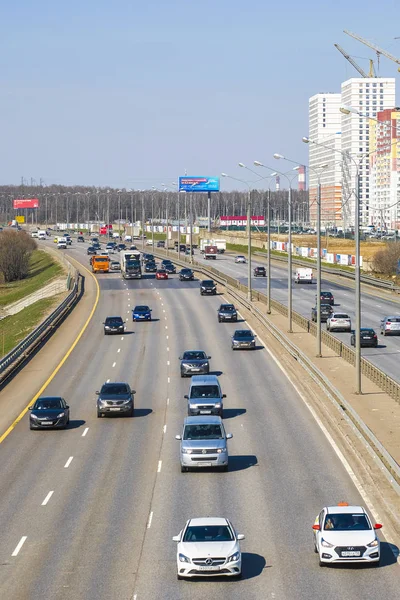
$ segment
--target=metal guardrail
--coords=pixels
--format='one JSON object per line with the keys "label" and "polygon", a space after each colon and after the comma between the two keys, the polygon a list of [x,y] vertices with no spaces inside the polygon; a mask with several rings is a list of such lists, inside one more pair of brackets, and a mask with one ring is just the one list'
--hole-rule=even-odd
{"label": "metal guardrail", "polygon": [[[257,318],[308,372],[340,412],[342,417],[352,426],[359,438],[363,440],[369,452],[374,459],[378,458],[382,464],[382,470],[394,489],[400,494],[400,467],[362,420],[353,408],[303,352],[298,348],[252,303],[246,299],[247,287],[230,276],[226,276],[213,267],[206,267],[194,260],[192,267],[206,276],[214,278],[216,282],[225,286],[229,294],[257,317]],[[375,383],[398,401],[400,401],[400,386],[366,359],[362,359],[363,374],[372,380],[376,377]],[[352,364],[355,360],[355,354],[353,350],[326,331],[322,331],[322,341],[332,348],[340,356]],[[297,313],[293,313],[293,320],[297,322],[312,334],[316,336],[317,328],[316,324]],[[287,314],[287,307],[272,299],[270,305],[282,314]],[[181,266],[188,266],[189,260],[178,260],[174,258],[174,262]],[[257,292],[260,301],[266,302],[266,295]],[[154,252],[154,254],[165,257],[166,253]]]}
{"label": "metal guardrail", "polygon": [[[362,283],[370,285],[377,288],[386,289],[400,294],[400,287],[393,284],[393,282],[382,280],[372,276],[365,275],[361,275],[360,279]],[[338,268],[330,268],[325,265],[321,267],[322,272],[347,278],[347,279],[355,280],[355,274],[344,269]],[[314,266],[316,269],[316,262],[302,260],[293,256],[292,259],[292,263],[299,266],[310,267]],[[271,259],[287,263],[287,256],[280,256],[275,254],[271,254]],[[255,251],[253,254],[257,256],[261,256],[267,259],[267,253]]]}
{"label": "metal guardrail", "polygon": [[76,270],[73,280],[73,285],[71,290],[67,297],[62,301],[48,317],[5,356],[0,361],[0,383],[2,383],[10,374],[32,351],[48,334],[57,324],[66,313],[70,310],[77,300],[79,292],[79,274]]}

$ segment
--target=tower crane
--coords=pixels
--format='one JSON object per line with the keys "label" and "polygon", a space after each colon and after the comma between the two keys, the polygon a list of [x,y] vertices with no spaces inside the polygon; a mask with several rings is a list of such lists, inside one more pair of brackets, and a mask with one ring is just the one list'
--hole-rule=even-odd
{"label": "tower crane", "polygon": [[348,55],[342,47],[337,44],[333,44],[337,49],[348,61],[359,73],[363,78],[368,78],[368,76],[366,72]]}
{"label": "tower crane", "polygon": [[[380,55],[382,55],[396,63],[398,66],[400,64],[400,60],[391,54],[365,39],[347,30],[343,32],[357,40],[374,50],[376,52],[378,60],[378,65],[379,63]],[[400,73],[400,66],[399,66],[398,70]]]}

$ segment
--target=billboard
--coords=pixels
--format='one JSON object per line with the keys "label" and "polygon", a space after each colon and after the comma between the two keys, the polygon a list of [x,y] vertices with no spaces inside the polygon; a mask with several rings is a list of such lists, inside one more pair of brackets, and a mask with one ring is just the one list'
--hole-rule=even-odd
{"label": "billboard", "polygon": [[28,208],[38,208],[39,206],[39,200],[36,198],[32,198],[28,199],[14,199],[13,202],[13,208],[15,209]]}
{"label": "billboard", "polygon": [[179,191],[194,192],[219,192],[219,177],[194,177],[184,176],[179,178]]}
{"label": "billboard", "polygon": [[25,217],[23,216],[16,216],[15,220],[16,220],[17,223],[21,224],[25,223]]}

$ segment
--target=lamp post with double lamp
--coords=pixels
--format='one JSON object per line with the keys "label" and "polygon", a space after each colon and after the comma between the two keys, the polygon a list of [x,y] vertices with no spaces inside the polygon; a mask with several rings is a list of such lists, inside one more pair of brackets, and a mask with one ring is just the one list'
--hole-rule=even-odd
{"label": "lamp post with double lamp", "polygon": [[250,183],[244,180],[233,177],[225,173],[221,173],[221,176],[240,182],[248,187],[247,210],[247,221],[248,243],[248,301],[252,303],[252,291],[251,268],[251,190]]}
{"label": "lamp post with double lamp", "polygon": [[[271,314],[271,263],[270,240],[270,224],[271,220],[270,215],[270,205],[271,195],[270,184],[272,179],[277,173],[273,173],[265,177],[260,178],[258,181],[269,180],[268,184],[267,205],[267,240],[268,238],[267,247],[267,314]],[[255,174],[258,176],[257,172],[251,169],[242,163],[238,163],[240,168],[244,168],[250,172]],[[257,161],[255,161],[255,165],[257,166]]]}
{"label": "lamp post with double lamp", "polygon": [[343,157],[348,156],[355,166],[355,186],[354,190],[355,198],[355,283],[355,312],[356,316],[355,337],[355,359],[356,381],[356,394],[362,394],[361,369],[361,289],[360,266],[360,217],[359,212],[360,208],[359,189],[359,166],[353,156],[349,152],[345,153],[341,151],[324,144],[317,142],[306,137],[302,137],[302,141],[307,144],[311,143],[315,145],[324,147],[334,152],[340,153]]}
{"label": "lamp post with double lamp", "polygon": [[151,208],[152,212],[151,217],[152,240],[152,251],[154,254],[154,194],[157,189],[155,186],[152,186],[151,199]]}
{"label": "lamp post with double lamp", "polygon": [[[316,357],[322,357],[321,330],[321,177],[323,170],[327,168],[330,164],[324,164],[320,166],[320,171],[311,167],[306,167],[310,170],[317,176],[318,185],[317,186],[317,301],[316,305],[317,309],[317,325],[316,348]],[[280,158],[294,164],[299,165],[298,162],[281,155],[279,155]]]}
{"label": "lamp post with double lamp", "polygon": [[[286,179],[289,185],[288,196],[288,272],[288,332],[292,334],[292,235],[291,231],[292,227],[292,182],[297,176],[298,167],[295,167],[296,174],[290,179],[287,174],[282,172],[276,171],[274,175],[278,174]],[[259,161],[254,161],[255,165],[260,167],[269,168]],[[274,158],[278,159],[282,157],[280,154],[274,154]]]}

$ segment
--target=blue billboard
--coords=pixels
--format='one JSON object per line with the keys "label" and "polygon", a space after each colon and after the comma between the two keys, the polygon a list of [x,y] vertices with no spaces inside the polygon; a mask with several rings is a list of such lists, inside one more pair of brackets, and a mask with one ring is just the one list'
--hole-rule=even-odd
{"label": "blue billboard", "polygon": [[194,192],[219,192],[220,187],[219,184],[219,177],[195,177],[183,176],[179,178],[179,191]]}

